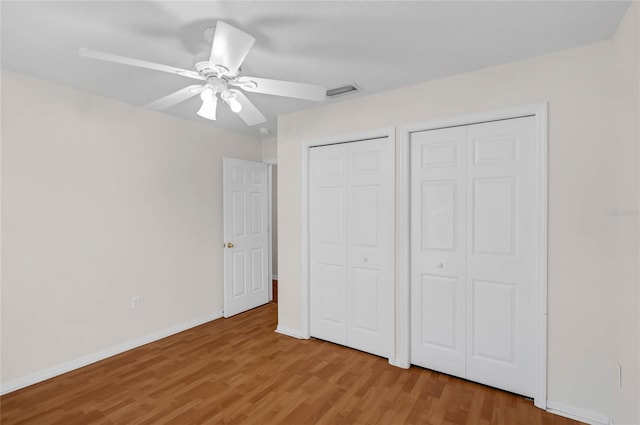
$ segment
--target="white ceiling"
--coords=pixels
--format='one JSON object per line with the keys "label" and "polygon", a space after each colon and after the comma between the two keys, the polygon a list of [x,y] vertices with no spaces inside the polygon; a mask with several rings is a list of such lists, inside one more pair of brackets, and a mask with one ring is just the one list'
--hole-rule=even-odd
{"label": "white ceiling", "polygon": [[[362,89],[360,96],[607,39],[614,33],[630,2],[606,1],[493,1],[447,2],[405,1],[284,1],[173,1],[77,1],[14,2],[1,1],[1,59],[3,68],[85,90],[136,105],[143,105],[194,82],[176,75],[77,57],[77,50],[82,46],[192,70],[193,55],[208,50],[203,29],[220,19],[253,35],[257,41],[241,68],[244,75],[321,84],[329,88],[356,82]],[[219,120],[212,123],[195,115],[200,103],[197,97],[166,111],[172,114],[216,126],[260,137],[258,127],[266,127],[275,133],[277,115],[315,106],[319,103],[250,93],[249,97],[270,121],[262,125],[247,127],[234,113],[219,107]],[[324,102],[339,102],[348,96]]]}

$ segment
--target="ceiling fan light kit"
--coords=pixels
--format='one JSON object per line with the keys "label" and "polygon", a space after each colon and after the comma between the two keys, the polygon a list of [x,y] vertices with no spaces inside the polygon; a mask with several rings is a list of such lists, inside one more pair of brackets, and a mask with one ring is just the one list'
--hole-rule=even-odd
{"label": "ceiling fan light kit", "polygon": [[317,101],[325,100],[327,88],[319,85],[242,76],[240,67],[255,42],[255,37],[219,20],[215,27],[205,28],[205,35],[213,33],[211,52],[197,55],[192,71],[146,61],[83,48],[78,51],[80,56],[166,72],[206,82],[204,85],[194,85],[186,87],[148,104],[146,107],[157,110],[164,110],[200,94],[202,104],[196,115],[209,120],[216,120],[218,97],[249,126],[266,122],[266,118],[245,95],[242,91]]}
{"label": "ceiling fan light kit", "polygon": [[214,91],[210,88],[205,88],[200,95],[202,102],[201,108],[198,110],[197,114],[203,118],[211,120],[216,120],[217,100]]}
{"label": "ceiling fan light kit", "polygon": [[242,108],[242,104],[238,100],[238,94],[237,90],[228,90],[222,93],[221,92],[221,97],[230,108],[233,112],[237,113],[241,112]]}

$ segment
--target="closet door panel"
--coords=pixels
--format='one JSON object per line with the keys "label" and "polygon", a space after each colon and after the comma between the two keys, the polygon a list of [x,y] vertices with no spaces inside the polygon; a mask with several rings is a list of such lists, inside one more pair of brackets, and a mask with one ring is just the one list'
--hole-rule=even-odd
{"label": "closet door panel", "polygon": [[533,396],[534,311],[533,298],[535,243],[534,229],[536,189],[535,121],[532,116],[469,126],[467,136],[468,167],[467,178],[467,226],[468,230],[467,247],[467,378],[527,396]]}
{"label": "closet door panel", "polygon": [[414,133],[411,137],[411,265],[411,363],[457,376],[465,377],[465,219],[465,196],[466,128],[460,127]]}
{"label": "closet door panel", "polygon": [[309,210],[310,248],[310,272],[311,332],[313,336],[341,344],[347,344],[347,278],[348,274],[347,255],[347,150],[344,144],[310,149]]}
{"label": "closet door panel", "polygon": [[348,194],[349,200],[348,223],[348,252],[350,301],[349,316],[349,345],[360,350],[387,357],[390,349],[389,337],[394,320],[391,315],[390,260],[389,256],[391,240],[390,235],[392,201],[389,197],[392,178],[389,159],[390,155],[390,144],[387,138],[348,143]]}

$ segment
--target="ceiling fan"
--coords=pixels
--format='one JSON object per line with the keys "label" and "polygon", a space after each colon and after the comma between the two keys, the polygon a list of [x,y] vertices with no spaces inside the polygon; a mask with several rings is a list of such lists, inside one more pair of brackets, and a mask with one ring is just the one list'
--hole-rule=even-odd
{"label": "ceiling fan", "polygon": [[[211,120],[216,120],[216,112],[219,98],[249,126],[265,122],[266,118],[245,95],[243,91],[318,101],[325,100],[326,88],[319,85],[260,78],[240,75],[240,66],[255,42],[254,37],[222,21],[218,21],[213,36],[211,51],[196,55],[193,71],[94,50],[82,48],[77,52],[80,56],[171,73],[206,82],[202,84],[190,85],[144,106],[156,110],[164,110],[199,94],[203,104],[197,113],[201,117]],[[214,31],[211,27],[210,33]]]}

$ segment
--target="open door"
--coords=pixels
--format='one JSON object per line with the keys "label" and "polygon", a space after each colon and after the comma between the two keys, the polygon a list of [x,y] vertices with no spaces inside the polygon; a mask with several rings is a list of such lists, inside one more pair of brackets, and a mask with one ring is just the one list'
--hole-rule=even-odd
{"label": "open door", "polygon": [[229,317],[267,303],[269,298],[269,275],[268,201],[267,164],[235,159],[223,158],[223,190],[224,254],[224,317]]}

